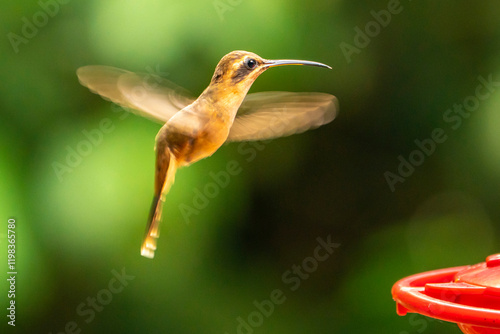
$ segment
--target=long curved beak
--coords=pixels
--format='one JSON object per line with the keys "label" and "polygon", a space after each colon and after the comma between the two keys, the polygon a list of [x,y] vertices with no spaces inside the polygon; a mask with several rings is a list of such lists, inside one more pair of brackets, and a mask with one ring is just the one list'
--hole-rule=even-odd
{"label": "long curved beak", "polygon": [[285,59],[281,60],[265,60],[264,63],[263,67],[271,67],[289,65],[303,65],[321,67],[332,69],[331,67],[325,64],[317,62],[312,61],[296,60]]}

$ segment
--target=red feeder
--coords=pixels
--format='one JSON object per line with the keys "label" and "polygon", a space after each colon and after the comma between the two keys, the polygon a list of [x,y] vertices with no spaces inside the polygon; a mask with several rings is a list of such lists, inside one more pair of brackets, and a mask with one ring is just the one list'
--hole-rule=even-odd
{"label": "red feeder", "polygon": [[456,322],[463,332],[469,334],[500,334],[500,253],[488,257],[485,262],[474,265],[435,270],[414,275],[399,280],[392,288],[392,295],[397,304],[397,314],[403,316],[409,312],[418,313],[445,321]]}

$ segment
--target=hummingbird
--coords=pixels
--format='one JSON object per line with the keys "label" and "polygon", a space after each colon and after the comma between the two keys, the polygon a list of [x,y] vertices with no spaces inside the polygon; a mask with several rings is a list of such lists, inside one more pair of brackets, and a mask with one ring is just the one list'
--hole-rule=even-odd
{"label": "hummingbird", "polygon": [[165,79],[152,74],[140,74],[112,67],[95,65],[82,67],[77,70],[77,75],[81,84],[100,96],[129,110],[163,124],[156,137],[155,144],[156,161],[154,183],[154,194],[145,234],[141,248],[141,255],[148,258],[153,258],[156,250],[163,204],[165,197],[174,181],[176,170],[212,155],[226,142],[261,140],[265,140],[303,132],[330,122],[335,118],[338,108],[338,102],[335,96],[325,93],[267,92],[247,94],[251,86],[258,76],[271,67],[290,65],[305,65],[332,69],[327,64],[311,61],[286,59],[274,60],[265,59],[252,52],[242,51],[234,51],[225,55],[219,62],[208,86],[198,98],[193,98],[186,90]]}

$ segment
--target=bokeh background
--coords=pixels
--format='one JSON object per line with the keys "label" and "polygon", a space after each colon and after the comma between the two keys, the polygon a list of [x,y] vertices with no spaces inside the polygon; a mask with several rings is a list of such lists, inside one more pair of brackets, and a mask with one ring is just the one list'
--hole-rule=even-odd
{"label": "bokeh background", "polygon": [[[460,333],[455,325],[415,315],[398,317],[390,288],[400,278],[426,270],[482,262],[488,254],[499,252],[500,194],[500,86],[480,89],[489,97],[473,100],[481,78],[500,81],[500,4],[494,1],[383,1],[211,0],[81,1],[43,0],[5,2],[1,5],[0,82],[0,177],[1,246],[0,297],[3,313],[7,313],[6,250],[7,218],[16,218],[17,253],[16,329],[10,327],[2,313],[1,332],[57,333]],[[306,59],[331,64],[333,70],[304,67],[282,67],[265,72],[255,83],[250,92],[273,90],[330,92],[340,99],[340,113],[333,123],[310,132],[255,145],[237,143],[225,145],[212,157],[180,171],[165,204],[162,234],[154,261],[138,255],[153,192],[154,139],[160,125],[121,110],[79,85],[75,72],[81,65],[100,64],[159,74],[198,94],[207,86],[217,63],[224,54],[237,49],[252,51],[264,57]],[[387,172],[397,174],[401,159],[407,159],[418,147],[415,141],[429,139],[435,129],[442,129],[447,139],[402,179],[389,186]],[[205,206],[185,219],[179,207],[192,206],[196,193],[213,181],[210,175],[226,169],[229,161],[236,161],[240,170]],[[315,253],[319,237],[339,245],[323,262],[305,261],[310,273],[301,277],[289,272]],[[274,290],[282,290],[281,302],[260,321],[255,304],[270,298]],[[129,275],[121,292],[108,293],[117,271]],[[377,24],[373,14],[389,8],[398,9],[383,25]],[[476,101],[464,115],[447,112],[451,107]],[[368,26],[371,37],[358,36]],[[95,134],[89,147],[88,133]],[[98,300],[92,312],[91,299]],[[239,319],[252,324],[244,327]]]}

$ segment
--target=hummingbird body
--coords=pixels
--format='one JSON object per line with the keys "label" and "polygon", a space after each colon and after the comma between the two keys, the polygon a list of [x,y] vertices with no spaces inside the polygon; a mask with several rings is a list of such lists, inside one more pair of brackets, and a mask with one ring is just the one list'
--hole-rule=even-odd
{"label": "hummingbird body", "polygon": [[[337,110],[337,101],[334,96],[322,93],[300,93],[278,92],[247,94],[252,84],[258,76],[271,67],[285,65],[306,65],[330,68],[329,66],[316,62],[292,60],[266,60],[253,53],[244,51],[233,51],[222,58],[216,68],[210,84],[196,100],[187,98],[178,92],[174,85],[165,81],[166,87],[150,84],[151,75],[143,76],[115,68],[100,66],[88,66],[80,68],[77,73],[81,83],[93,91],[114,102],[165,123],[157,134],[155,147],[156,155],[155,180],[153,201],[141,252],[143,256],[153,258],[156,247],[156,240],[159,236],[159,226],[164,198],[173,182],[177,168],[185,166],[212,155],[227,141],[262,140],[300,132],[328,123],[335,117]],[[135,93],[141,88],[145,93],[139,96]]]}
{"label": "hummingbird body", "polygon": [[171,118],[160,130],[156,138],[156,145],[160,145],[163,142],[167,143],[172,152],[176,158],[180,166],[185,166],[211,155],[224,143],[228,135],[232,120],[227,120],[221,117],[214,115],[211,116],[195,112],[199,104],[195,103],[182,110]]}

